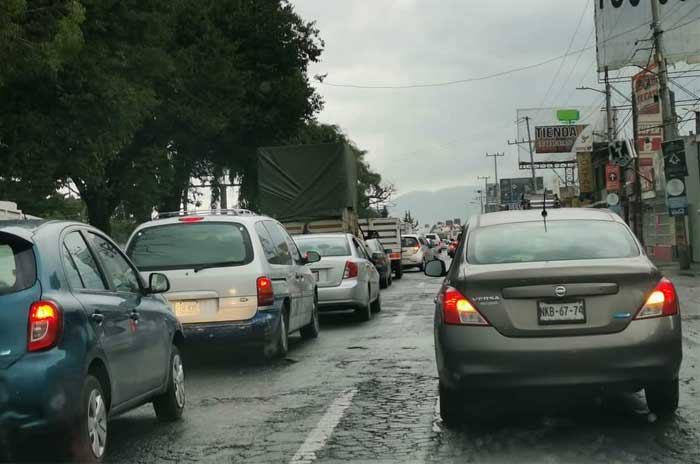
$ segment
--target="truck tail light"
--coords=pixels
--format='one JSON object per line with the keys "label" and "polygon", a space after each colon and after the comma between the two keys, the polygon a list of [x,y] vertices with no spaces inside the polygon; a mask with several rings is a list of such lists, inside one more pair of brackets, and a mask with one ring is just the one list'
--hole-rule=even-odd
{"label": "truck tail light", "polygon": [[390,255],[390,259],[393,260],[397,260],[401,258],[401,254],[399,253],[391,253]]}
{"label": "truck tail light", "polygon": [[644,304],[636,314],[635,319],[642,319],[665,316],[669,316],[678,314],[678,301],[675,289],[671,281],[664,277],[662,278],[654,289],[647,297]]}
{"label": "truck tail light", "polygon": [[265,306],[269,306],[274,304],[274,294],[271,281],[268,277],[262,276],[257,278],[257,293],[258,307]]}
{"label": "truck tail light", "polygon": [[448,286],[440,293],[438,301],[442,304],[443,316],[443,323],[450,325],[463,325],[490,326],[489,323],[472,303],[456,289]]}
{"label": "truck tail light", "polygon": [[48,349],[56,345],[61,334],[62,330],[62,314],[61,310],[56,303],[46,300],[42,300],[32,304],[29,311],[28,332],[28,342],[27,351],[32,352]]}
{"label": "truck tail light", "polygon": [[343,279],[347,279],[354,278],[358,277],[359,270],[358,265],[354,262],[350,261],[346,261],[343,278]]}

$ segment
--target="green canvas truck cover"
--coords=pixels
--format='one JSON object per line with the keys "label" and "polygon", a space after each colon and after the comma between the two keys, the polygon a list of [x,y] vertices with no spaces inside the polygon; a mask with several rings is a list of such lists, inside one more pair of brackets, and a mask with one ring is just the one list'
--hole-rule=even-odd
{"label": "green canvas truck cover", "polygon": [[347,207],[357,211],[357,179],[355,155],[346,143],[328,143],[322,144],[269,147],[258,148],[258,193],[257,197],[259,211],[283,221],[288,220],[305,221],[339,217]]}

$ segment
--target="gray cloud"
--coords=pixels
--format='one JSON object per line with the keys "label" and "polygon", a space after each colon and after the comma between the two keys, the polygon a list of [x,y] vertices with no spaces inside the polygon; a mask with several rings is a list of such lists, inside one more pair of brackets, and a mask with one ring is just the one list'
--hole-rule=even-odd
{"label": "gray cloud", "polygon": [[[493,73],[545,60],[564,53],[584,8],[586,12],[572,48],[582,49],[593,27],[593,6],[590,0],[334,0],[293,0],[294,7],[306,20],[315,20],[327,45],[320,64],[314,65],[311,73],[328,74],[327,82],[348,84],[395,85],[454,80]],[[506,151],[507,155],[500,163],[499,176],[525,176],[528,172],[517,170],[517,152],[505,142],[515,137],[516,108],[539,107],[559,65],[558,61],[539,68],[489,80],[437,88],[402,90],[370,90],[317,86],[327,105],[319,117],[321,121],[340,125],[359,146],[368,150],[370,163],[387,179],[395,183],[401,192],[475,184],[477,175],[492,175],[493,163],[485,158],[485,152]],[[582,53],[577,68],[557,100],[558,105],[588,105],[600,98],[591,92],[574,92],[570,101],[565,99],[578,84],[597,86],[593,48]],[[550,95],[548,104],[570,74],[577,56],[570,56],[566,61]]]}

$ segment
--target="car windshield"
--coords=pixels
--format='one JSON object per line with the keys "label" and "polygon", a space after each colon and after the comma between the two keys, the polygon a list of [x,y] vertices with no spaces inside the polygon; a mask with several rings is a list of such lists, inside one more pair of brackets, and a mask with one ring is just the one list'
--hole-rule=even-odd
{"label": "car windshield", "polygon": [[34,254],[31,244],[6,234],[0,233],[0,295],[15,293],[32,286],[36,280],[36,266]]}
{"label": "car windshield", "polygon": [[319,253],[321,257],[332,257],[349,256],[351,254],[347,238],[342,237],[297,237],[296,242],[303,254],[309,251],[315,251]]}
{"label": "car windshield", "polygon": [[413,237],[407,237],[403,236],[401,240],[401,246],[405,248],[410,247],[418,246],[419,244],[418,239]]}
{"label": "car windshield", "polygon": [[[613,221],[590,220],[559,220],[548,222],[546,230],[543,222],[518,222],[488,226],[476,229],[468,238],[467,261],[473,264],[488,264],[530,262],[624,258],[638,256],[640,252],[630,232],[622,225]],[[514,241],[513,237],[521,238]]]}
{"label": "car windshield", "polygon": [[201,223],[178,223],[144,228],[136,233],[129,245],[127,253],[139,269],[143,271],[196,268],[212,265],[225,265],[236,266],[246,264],[252,260],[253,252],[248,232],[244,226],[236,223],[221,223],[203,222]]}

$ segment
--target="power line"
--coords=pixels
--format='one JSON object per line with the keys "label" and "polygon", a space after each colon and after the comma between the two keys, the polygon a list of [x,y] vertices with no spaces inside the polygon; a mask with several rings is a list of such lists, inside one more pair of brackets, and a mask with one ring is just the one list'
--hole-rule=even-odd
{"label": "power line", "polygon": [[[570,39],[566,50],[565,55],[568,55],[572,47],[581,25],[586,12],[590,3],[590,0],[584,4],[584,7],[581,13],[576,27]],[[566,59],[563,59],[560,63],[558,69],[554,74],[540,106],[540,108],[543,108],[556,81],[560,73],[564,66]],[[579,56],[580,59],[580,53]]]}
{"label": "power line", "polygon": [[[574,55],[583,51],[592,49],[595,46],[587,46],[566,54],[557,56],[537,63],[514,68],[507,70],[476,77],[448,81],[418,84],[392,85],[371,85],[349,84],[335,83],[319,80],[318,83],[325,86],[347,88],[378,90],[386,90],[409,89],[423,88],[442,87],[487,80],[543,66],[564,58]],[[602,41],[598,42],[597,46],[639,29],[648,25],[648,21],[632,28],[613,35]]]}

